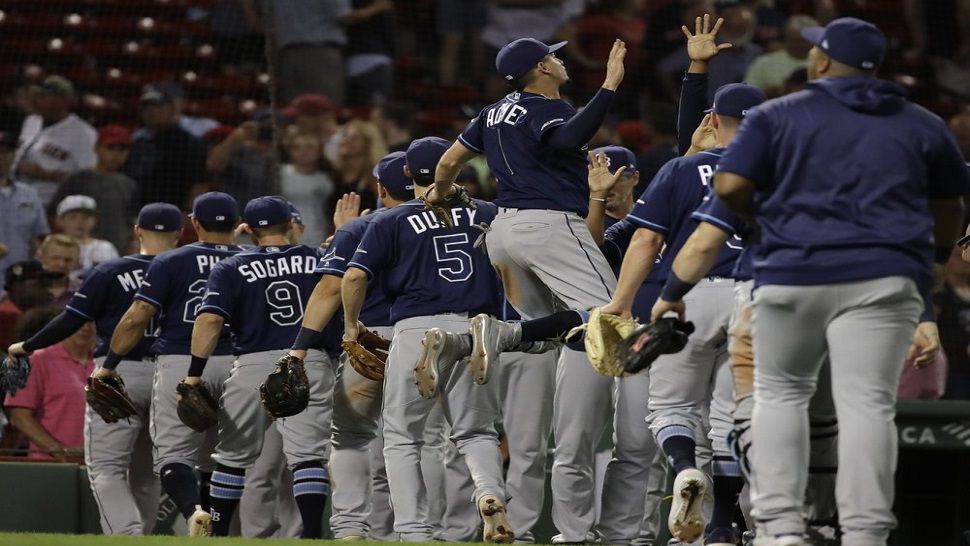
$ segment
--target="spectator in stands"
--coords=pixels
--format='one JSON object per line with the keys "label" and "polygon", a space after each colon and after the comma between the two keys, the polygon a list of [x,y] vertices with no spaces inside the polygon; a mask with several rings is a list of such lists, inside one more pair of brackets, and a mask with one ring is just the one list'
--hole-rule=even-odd
{"label": "spectator in stands", "polygon": [[683,45],[683,34],[681,30],[681,24],[693,28],[695,17],[714,12],[713,0],[675,0],[653,11],[648,17],[649,23],[643,41],[643,47],[651,60],[655,62],[674,52]]}
{"label": "spectator in stands", "polygon": [[950,118],[949,127],[955,138],[967,162],[970,163],[970,111],[964,111]]}
{"label": "spectator in stands", "polygon": [[383,156],[388,153],[380,132],[374,124],[364,120],[351,120],[342,129],[335,166],[337,189],[327,209],[327,217],[331,217],[334,211],[337,199],[347,193],[354,192],[360,195],[361,209],[376,209],[376,181],[372,173],[373,168]]}
{"label": "spectator in stands", "polygon": [[253,67],[262,67],[265,63],[265,49],[264,38],[265,32],[260,11],[257,5],[257,0],[218,0],[210,11],[209,26],[221,62],[229,69]]}
{"label": "spectator in stands", "polygon": [[26,260],[33,255],[40,238],[50,232],[43,206],[35,190],[26,184],[12,180],[9,174],[14,160],[16,147],[16,138],[13,133],[0,131],[0,275],[3,275],[11,264]]}
{"label": "spectator in stands", "polygon": [[382,104],[388,100],[391,94],[393,85],[393,61],[395,45],[395,27],[392,0],[352,0],[353,11],[342,21],[346,27],[348,42],[345,50],[347,87],[346,94],[348,105],[367,105]]}
{"label": "spectator in stands", "polygon": [[49,288],[56,304],[66,304],[68,300],[81,284],[80,274],[80,246],[73,238],[64,234],[53,234],[48,236],[41,242],[37,256],[44,270],[61,275],[51,282]]}
{"label": "spectator in stands", "polygon": [[347,36],[341,21],[352,12],[351,0],[275,0],[264,4],[271,6],[276,39],[277,79],[282,100],[287,103],[302,94],[324,94],[341,105],[344,97],[344,70],[343,49],[347,44]]}
{"label": "spectator in stands", "polygon": [[373,108],[371,115],[371,121],[378,127],[385,142],[390,152],[405,151],[413,139],[415,110],[413,105],[405,103],[387,103]]}
{"label": "spectator in stands", "polygon": [[57,190],[59,183],[72,173],[94,167],[96,163],[94,148],[98,134],[92,126],[71,111],[75,103],[75,92],[73,84],[62,76],[52,75],[43,81],[35,98],[36,113],[25,119],[20,135],[20,144],[13,169],[18,180],[33,185],[45,205],[50,202]]}
{"label": "spectator in stands", "polygon": [[70,176],[61,184],[48,211],[50,216],[56,216],[55,206],[69,195],[85,195],[91,197],[106,214],[101,215],[93,232],[94,237],[110,241],[119,254],[128,254],[132,228],[137,211],[135,207],[136,193],[136,182],[119,171],[127,160],[132,143],[131,131],[121,125],[108,125],[99,129],[96,149],[97,163],[93,169],[80,171]]}
{"label": "spectator in stands", "polygon": [[676,107],[669,103],[652,103],[647,110],[645,122],[651,135],[651,145],[649,149],[637,157],[639,180],[634,190],[634,196],[639,197],[663,165],[672,159],[678,156],[677,121],[678,112]]}
{"label": "spectator in stands", "polygon": [[18,96],[27,86],[19,78],[11,77],[0,83],[0,132],[9,133],[15,135],[19,135],[25,119],[28,113],[21,107],[18,100]]}
{"label": "spectator in stands", "polygon": [[207,161],[207,167],[219,183],[222,191],[231,194],[239,203],[245,203],[256,197],[279,193],[275,183],[274,130],[276,114],[273,110],[265,109],[255,113],[252,120],[242,123],[220,142],[210,149]]}
{"label": "spectator in stands", "polygon": [[307,134],[294,137],[289,144],[289,155],[290,163],[283,165],[280,169],[280,177],[281,195],[292,203],[298,204],[302,218],[302,222],[306,228],[300,239],[301,243],[316,246],[323,242],[331,232],[330,215],[325,214],[326,206],[334,192],[335,185],[331,177],[321,169],[321,148],[318,137]]}
{"label": "spectator in stands", "polygon": [[119,253],[109,241],[93,237],[93,232],[99,220],[98,204],[92,197],[84,195],[68,195],[57,206],[57,227],[66,235],[74,239],[79,244],[79,256],[80,270],[87,270],[100,263],[120,257]]}
{"label": "spectator in stands", "polygon": [[[84,388],[87,378],[94,369],[93,351],[97,342],[94,322],[88,322],[75,333],[63,341],[45,349],[37,351],[30,356],[32,368],[25,387],[6,399],[4,405],[10,411],[10,423],[29,439],[30,458],[37,459],[64,458],[83,460],[84,452],[83,432],[85,411],[85,397]],[[27,330],[37,329],[57,316],[59,308],[41,308],[26,313],[20,320],[20,328],[25,335]]]}
{"label": "spectator in stands", "polygon": [[40,262],[35,260],[27,260],[14,263],[8,267],[5,276],[5,294],[0,302],[0,351],[5,352],[8,346],[19,339],[15,326],[18,318],[31,309],[50,304],[53,299],[51,292],[51,283],[63,279],[63,274],[45,270]]}
{"label": "spectator in stands", "polygon": [[[157,92],[168,98],[171,102],[175,117],[179,126],[194,137],[201,139],[210,131],[220,125],[218,121],[211,118],[191,116],[184,114],[186,92],[177,82],[167,81],[148,85],[143,90],[143,94]],[[138,139],[145,137],[148,132],[148,128],[139,128],[133,138]]]}
{"label": "spectator in stands", "polygon": [[[478,78],[484,73],[484,50],[480,35],[487,21],[487,0],[436,0],[436,19],[437,31],[441,38],[438,63],[439,80],[442,85],[454,85],[459,79],[459,58],[462,66],[466,67],[467,77],[471,80]],[[467,53],[462,55],[463,45]]]}
{"label": "spectator in stands", "polygon": [[290,138],[298,134],[312,134],[317,136],[321,143],[325,158],[331,162],[336,158],[341,126],[337,120],[337,107],[327,96],[316,94],[307,94],[296,97],[283,112],[284,116],[292,122],[284,136],[284,145],[288,147]]}
{"label": "spectator in stands", "polygon": [[[931,400],[939,399],[945,394],[949,363],[945,350],[941,349],[934,360],[927,364],[916,367],[912,358],[908,358],[901,374],[900,384],[897,391],[899,399],[912,400],[918,399]],[[941,305],[943,297],[942,291],[933,295],[934,302],[935,316],[939,316],[941,312]]]}
{"label": "spectator in stands", "polygon": [[[712,103],[714,92],[724,84],[742,82],[750,65],[763,51],[761,47],[752,42],[755,22],[753,13],[750,8],[736,0],[719,0],[715,5],[718,16],[725,19],[717,37],[718,43],[731,43],[732,47],[723,51],[709,63],[708,103]],[[684,72],[688,69],[690,63],[685,44],[660,61],[657,70],[663,86],[670,100],[677,101],[679,96],[679,82]]]}
{"label": "spectator in stands", "polygon": [[206,150],[204,144],[179,126],[177,114],[172,98],[156,90],[149,90],[140,97],[140,114],[145,129],[144,136],[135,140],[124,168],[125,173],[136,181],[140,198],[138,207],[151,202],[168,202],[190,211],[189,197],[198,190],[197,186],[205,183]]}
{"label": "spectator in stands", "polygon": [[801,29],[819,24],[810,17],[803,15],[795,15],[790,18],[785,27],[783,44],[782,48],[772,52],[762,54],[750,66],[745,77],[744,81],[760,88],[770,97],[776,97],[784,94],[784,84],[793,71],[807,66],[807,57],[812,45],[801,36]]}

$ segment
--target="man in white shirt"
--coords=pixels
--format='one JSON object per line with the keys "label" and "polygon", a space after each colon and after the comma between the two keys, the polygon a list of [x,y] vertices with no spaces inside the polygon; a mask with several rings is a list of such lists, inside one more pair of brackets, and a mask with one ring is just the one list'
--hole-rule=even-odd
{"label": "man in white shirt", "polygon": [[35,100],[36,113],[27,117],[23,124],[13,171],[17,180],[26,183],[35,189],[45,206],[51,200],[60,182],[74,172],[95,167],[96,161],[94,149],[97,136],[96,130],[89,124],[71,112],[75,99],[75,92],[72,83],[61,76],[53,75],[46,78],[41,85]]}

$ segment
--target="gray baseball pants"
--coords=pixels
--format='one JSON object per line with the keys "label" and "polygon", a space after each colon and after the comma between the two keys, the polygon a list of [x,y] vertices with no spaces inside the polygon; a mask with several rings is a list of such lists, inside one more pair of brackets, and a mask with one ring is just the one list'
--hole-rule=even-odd
{"label": "gray baseball pants", "polygon": [[[335,538],[340,539],[351,536],[371,537],[370,523],[372,512],[386,512],[390,511],[388,497],[375,496],[375,491],[386,490],[373,483],[380,477],[387,477],[383,471],[383,457],[374,460],[380,464],[373,468],[370,455],[371,443],[378,437],[382,399],[383,383],[364,378],[349,364],[345,353],[341,358],[337,371],[333,399],[332,450],[330,460],[330,470],[332,486],[332,513],[330,525]],[[388,339],[394,334],[391,327],[371,327],[371,330]]]}
{"label": "gray baseball pants", "polygon": [[[124,360],[117,366],[117,371],[124,381],[128,393],[138,412],[128,419],[108,424],[89,407],[85,407],[85,462],[92,492],[99,509],[101,527],[104,534],[137,535],[150,534],[156,522],[160,493],[160,484],[152,469],[152,445],[149,433],[149,412],[151,404],[154,367],[150,359],[140,361]],[[105,358],[98,358],[95,365],[100,368]]]}
{"label": "gray baseball pants", "polygon": [[[616,284],[616,277],[589,232],[584,219],[573,213],[558,211],[500,208],[485,239],[491,262],[501,277],[507,299],[525,319],[537,318],[568,309],[588,309],[605,305],[611,300]],[[561,352],[557,371],[553,414],[555,449],[552,475],[553,521],[565,541],[583,542],[595,524],[595,499],[588,493],[595,490],[593,475],[595,447],[608,421],[612,407],[612,380],[593,371],[584,353],[565,348]],[[536,390],[549,388],[536,385]]]}
{"label": "gray baseball pants", "polygon": [[304,364],[310,385],[310,395],[307,409],[296,415],[274,421],[260,404],[258,388],[274,370],[276,361],[288,352],[283,349],[246,354],[238,356],[220,397],[219,426],[219,439],[213,459],[219,463],[234,468],[247,469],[253,467],[261,452],[265,430],[274,422],[282,437],[283,451],[288,465],[291,469],[303,462],[326,461],[329,455],[334,379],[334,367],[327,353],[312,349],[307,352]]}
{"label": "gray baseball pants", "polygon": [[[403,319],[395,325],[393,339],[385,373],[383,419],[384,452],[395,519],[394,527],[402,541],[430,541],[435,530],[429,518],[429,497],[422,474],[421,448],[424,441],[426,421],[437,400],[425,400],[418,394],[414,379],[414,366],[419,356],[424,335],[427,329],[437,327],[454,333],[468,329],[468,317],[464,315],[446,314]],[[445,420],[451,424],[450,438],[464,458],[475,484],[474,501],[487,494],[506,499],[501,456],[495,423],[500,415],[499,382],[491,382],[485,386],[475,385],[464,363],[457,363],[439,371],[439,385],[443,394],[440,398]]]}
{"label": "gray baseball pants", "polygon": [[245,493],[240,503],[238,516],[241,536],[257,538],[299,538],[302,528],[302,523],[293,492],[293,477],[286,464],[282,448],[282,436],[275,427],[268,427],[265,432],[261,454],[247,474]]}
{"label": "gray baseball pants", "polygon": [[756,363],[754,389],[755,405],[752,422],[753,445],[751,493],[755,519],[768,536],[803,532],[805,526],[802,511],[809,457],[809,401],[816,390],[819,372],[828,353],[831,366],[833,396],[840,428],[836,493],[844,546],[883,546],[896,522],[892,512],[898,436],[894,425],[896,393],[905,358],[923,303],[914,281],[903,277],[886,277],[863,281],[828,285],[793,286],[765,285],[755,291],[753,331]]}

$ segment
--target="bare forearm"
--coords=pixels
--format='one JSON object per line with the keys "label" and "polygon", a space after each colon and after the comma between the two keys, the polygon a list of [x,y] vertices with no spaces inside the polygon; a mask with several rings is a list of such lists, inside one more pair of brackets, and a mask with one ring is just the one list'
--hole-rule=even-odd
{"label": "bare forearm", "polygon": [[613,300],[628,309],[632,306],[636,294],[650,272],[664,240],[660,234],[644,228],[640,228],[633,237],[622,264],[616,291]]}
{"label": "bare forearm", "polygon": [[25,408],[10,408],[10,420],[12,425],[29,439],[34,444],[46,450],[53,451],[61,449],[65,447],[45,429],[35,418],[31,409]]}
{"label": "bare forearm", "polygon": [[207,313],[203,312],[197,316],[193,329],[191,343],[191,354],[196,357],[209,358],[215,350],[224,324],[224,320],[221,316],[211,313]]}
{"label": "bare forearm", "polygon": [[446,196],[451,192],[454,181],[457,177],[464,165],[477,154],[467,148],[459,142],[455,142],[445,153],[441,158],[436,168],[435,177],[435,191],[438,196]]}
{"label": "bare forearm", "polygon": [[344,309],[344,315],[345,325],[351,325],[356,326],[359,320],[360,313],[367,291],[367,279],[366,275],[362,270],[355,268],[349,268],[342,281],[341,286],[342,301]]}
{"label": "bare forearm", "polygon": [[341,305],[341,278],[331,275],[324,275],[314,289],[309,300],[302,324],[303,328],[320,331],[325,328]]}
{"label": "bare forearm", "polygon": [[113,353],[123,356],[129,353],[143,338],[145,330],[155,313],[155,308],[148,304],[136,299],[120,320],[111,338],[110,349]]}
{"label": "bare forearm", "polygon": [[226,169],[229,163],[232,154],[238,143],[232,135],[211,149],[208,155],[206,163],[207,170],[218,173]]}
{"label": "bare forearm", "polygon": [[721,250],[729,237],[727,233],[706,223],[700,223],[696,229],[678,253],[672,265],[672,269],[676,277],[687,283],[694,284],[698,282],[709,272],[716,262]]}
{"label": "bare forearm", "polygon": [[606,203],[604,202],[595,200],[592,195],[589,204],[589,208],[586,220],[587,226],[597,246],[602,246],[604,240]]}

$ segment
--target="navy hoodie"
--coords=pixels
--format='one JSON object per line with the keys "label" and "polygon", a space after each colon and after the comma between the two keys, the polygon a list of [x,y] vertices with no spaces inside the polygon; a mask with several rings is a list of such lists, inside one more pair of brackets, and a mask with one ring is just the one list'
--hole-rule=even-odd
{"label": "navy hoodie", "polygon": [[894,84],[868,76],[821,79],[808,84],[806,90],[764,103],[748,115],[718,165],[718,170],[737,174],[755,183],[756,219],[761,228],[760,242],[751,249],[756,284],[802,285],[832,284],[901,275],[913,279],[924,292],[931,282],[934,222],[927,200],[970,194],[970,175],[955,142],[944,122],[936,115],[907,101],[903,90]]}

